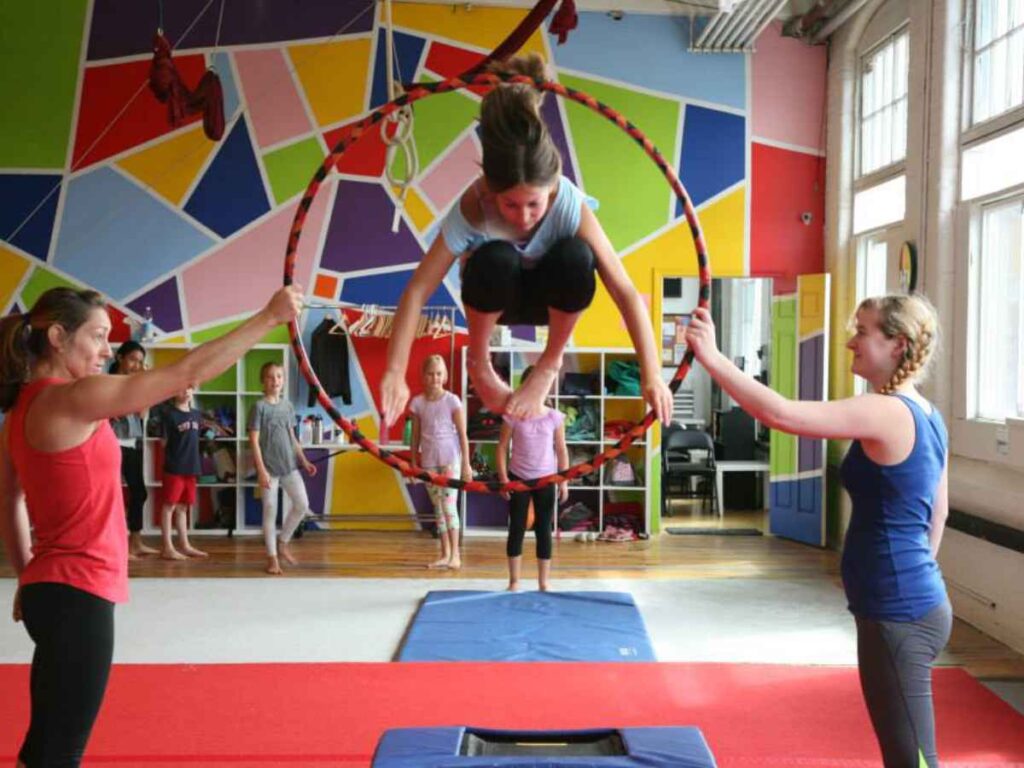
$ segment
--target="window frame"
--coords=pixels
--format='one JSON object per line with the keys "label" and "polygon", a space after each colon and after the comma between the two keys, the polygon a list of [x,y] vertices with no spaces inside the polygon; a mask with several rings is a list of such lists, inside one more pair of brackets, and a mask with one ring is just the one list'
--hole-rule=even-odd
{"label": "window frame", "polygon": [[[856,115],[854,165],[854,192],[879,184],[905,172],[907,154],[909,149],[910,91],[910,24],[908,19],[903,21],[894,29],[882,37],[858,56],[855,83]],[[864,71],[866,61],[888,45],[894,43],[902,34],[907,36],[907,72],[906,115],[907,123],[903,157],[888,164],[867,172],[862,171],[863,152],[864,92]]]}
{"label": "window frame", "polygon": [[[962,66],[963,73],[961,92],[961,131],[962,145],[975,142],[991,133],[995,133],[1024,121],[1024,103],[979,121],[974,122],[975,66],[978,52],[975,48],[976,21],[978,4],[977,0],[965,0],[960,46],[963,55]],[[982,51],[998,42],[999,38],[991,41]]]}

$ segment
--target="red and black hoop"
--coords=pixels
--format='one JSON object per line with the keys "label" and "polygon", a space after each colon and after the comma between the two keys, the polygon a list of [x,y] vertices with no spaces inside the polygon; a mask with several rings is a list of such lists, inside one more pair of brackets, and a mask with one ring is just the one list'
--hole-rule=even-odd
{"label": "red and black hoop", "polygon": [[[435,83],[416,84],[406,93],[379,108],[352,126],[349,132],[335,146],[314,175],[297,209],[287,246],[284,267],[284,285],[290,285],[293,281],[298,245],[306,217],[319,188],[346,150],[370,128],[378,129],[378,124],[399,109],[429,96],[477,86],[495,87],[502,83],[521,83],[572,100],[603,116],[619,127],[637,143],[654,162],[682,203],[697,254],[699,283],[698,307],[706,308],[710,305],[711,287],[711,272],[700,223],[688,195],[675,172],[645,135],[615,110],[584,93],[555,82],[536,80],[523,75],[487,73],[466,80],[455,78]],[[506,483],[462,480],[433,473],[414,465],[370,440],[339,412],[325,392],[310,364],[296,319],[289,324],[290,339],[301,373],[315,392],[319,403],[352,441],[377,458],[406,476],[444,487],[487,493],[528,490],[575,479],[592,473],[619,456],[644,434],[655,421],[654,411],[650,411],[613,445],[594,457],[592,462],[575,465],[564,472],[532,480]],[[688,350],[669,385],[672,392],[676,392],[691,368],[693,352]]]}

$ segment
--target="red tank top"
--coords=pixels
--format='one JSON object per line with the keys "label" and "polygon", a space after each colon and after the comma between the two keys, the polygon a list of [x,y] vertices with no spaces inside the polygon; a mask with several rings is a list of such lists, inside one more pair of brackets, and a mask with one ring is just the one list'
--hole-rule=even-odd
{"label": "red tank top", "polygon": [[31,447],[25,437],[25,417],[33,401],[46,386],[63,383],[58,379],[38,379],[24,386],[10,412],[9,449],[13,464],[24,492],[33,532],[32,558],[20,574],[20,585],[44,582],[64,583],[113,602],[126,602],[128,595],[127,572],[127,533],[121,484],[121,453],[117,439],[108,421],[103,419],[92,435],[82,445],[56,452],[42,452]]}

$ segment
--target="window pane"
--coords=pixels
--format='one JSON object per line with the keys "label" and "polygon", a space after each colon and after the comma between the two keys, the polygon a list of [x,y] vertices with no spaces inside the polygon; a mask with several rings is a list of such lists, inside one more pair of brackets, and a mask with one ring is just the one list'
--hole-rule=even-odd
{"label": "window pane", "polygon": [[[867,236],[860,244],[857,250],[858,255],[856,277],[856,304],[868,297],[883,295],[887,293],[887,261],[888,245],[884,239]],[[855,394],[862,394],[867,391],[867,382],[859,377],[854,377],[854,388]]]}
{"label": "window pane", "polygon": [[857,234],[903,220],[905,211],[905,176],[901,175],[895,178],[854,194],[853,234]]}
{"label": "window pane", "polygon": [[896,105],[908,95],[908,52],[909,38],[907,33],[901,33],[865,58],[861,69],[860,158],[860,173],[866,174],[905,158],[906,109]]}
{"label": "window pane", "polygon": [[994,38],[992,24],[993,8],[997,0],[976,0],[975,23],[975,49],[979,49],[987,45]]}
{"label": "window pane", "polygon": [[1024,103],[1024,0],[976,0],[975,13],[975,33],[973,84],[972,125],[1014,108]]}
{"label": "window pane", "polygon": [[1024,182],[1024,127],[991,140],[968,148],[962,153],[961,196],[962,200],[968,200],[1011,187]]}
{"label": "window pane", "polygon": [[907,110],[908,100],[904,98],[896,104],[894,120],[893,143],[893,156],[896,158],[906,157],[907,120]]}
{"label": "window pane", "polygon": [[983,209],[981,224],[981,248],[978,273],[979,279],[977,336],[975,340],[978,356],[976,416],[999,420],[1024,413],[1021,376],[1022,312],[1021,300],[1022,286],[1021,266],[1024,261],[1024,242],[1021,237],[1024,220],[1024,200],[1018,199]]}

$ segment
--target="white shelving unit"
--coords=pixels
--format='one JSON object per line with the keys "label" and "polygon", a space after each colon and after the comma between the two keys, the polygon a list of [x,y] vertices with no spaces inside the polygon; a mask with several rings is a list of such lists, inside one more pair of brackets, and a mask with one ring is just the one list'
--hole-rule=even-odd
{"label": "white shelving unit", "polygon": [[[234,476],[218,473],[215,481],[210,474],[199,478],[196,504],[190,517],[190,529],[200,533],[226,533],[253,534],[261,532],[262,511],[245,425],[249,409],[262,395],[259,372],[263,364],[272,360],[283,364],[286,378],[284,392],[288,392],[287,344],[260,344],[252,348],[234,365],[218,377],[200,385],[193,398],[194,407],[201,411],[223,408],[233,417],[235,435],[227,437],[201,438],[201,451],[213,447],[225,449],[235,468]],[[146,437],[143,441],[143,467],[148,496],[144,517],[144,534],[158,534],[160,530],[163,449],[161,437]],[[157,344],[146,344],[146,363],[152,368],[168,365],[187,354],[193,347],[187,344]]]}
{"label": "white shelving unit", "polygon": [[[594,409],[597,434],[573,436],[566,430],[571,465],[580,464],[584,453],[592,457],[618,440],[603,436],[606,422],[619,420],[635,422],[643,417],[646,408],[641,397],[613,395],[606,392],[605,380],[609,364],[614,360],[636,360],[635,351],[629,348],[568,348],[565,353],[563,368],[555,392],[551,398],[553,406],[564,411],[571,407]],[[651,448],[647,438],[633,444],[626,453],[638,474],[638,483],[630,486],[610,483],[611,464],[600,469],[598,477],[579,478],[569,485],[569,502],[559,506],[562,510],[578,501],[591,509],[590,530],[604,530],[606,518],[629,510],[638,510],[642,518],[642,531],[651,531],[651,516],[657,512],[656,499],[652,498],[647,481],[651,465]],[[462,494],[462,514],[465,530],[469,533],[502,533],[507,527],[507,502],[493,494]],[[492,362],[516,387],[521,380],[522,372],[540,356],[542,348],[534,346],[503,346],[491,348]],[[594,376],[597,391],[590,396],[560,395],[565,373],[585,373]],[[462,384],[463,404],[469,425],[483,405],[469,387],[463,347]],[[470,452],[483,455],[493,470],[497,436],[476,437],[469,431]],[[570,536],[581,529],[563,528],[561,534]],[[556,514],[555,525],[560,525]]]}

